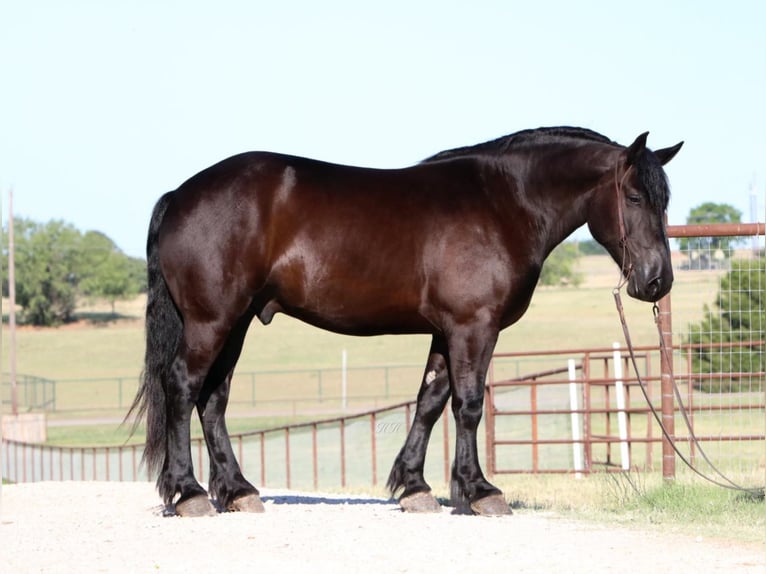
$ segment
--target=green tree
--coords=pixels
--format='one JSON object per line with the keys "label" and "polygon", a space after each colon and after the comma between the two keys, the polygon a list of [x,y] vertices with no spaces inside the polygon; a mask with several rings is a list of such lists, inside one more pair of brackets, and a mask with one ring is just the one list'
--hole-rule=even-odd
{"label": "green tree", "polygon": [[[71,320],[76,300],[76,277],[75,273],[77,248],[80,236],[79,232],[71,225],[59,220],[53,220],[46,224],[40,224],[27,219],[14,219],[15,255],[16,301],[23,309],[21,320],[34,325],[51,325]],[[7,234],[3,245],[7,246]],[[5,253],[7,269],[7,247]],[[7,294],[7,283],[4,290]]]}
{"label": "green tree", "polygon": [[[741,238],[727,236],[723,237],[691,237],[679,239],[679,248],[689,255],[691,268],[709,268],[712,259],[722,259],[726,258],[735,244],[741,241]],[[740,223],[742,215],[740,211],[731,205],[723,203],[706,202],[690,210],[686,223],[690,225],[724,223]]]}
{"label": "green tree", "polygon": [[541,272],[539,283],[546,286],[567,285],[579,286],[582,281],[582,275],[576,269],[576,264],[580,255],[576,243],[565,242],[556,247],[552,253],[546,259]]}
{"label": "green tree", "polygon": [[[73,226],[60,220],[54,220],[44,224],[21,218],[15,218],[14,224],[16,283],[16,303],[22,307],[21,321],[32,325],[45,326],[56,325],[73,320],[77,297],[84,296],[110,301],[114,312],[114,302],[119,299],[130,298],[145,289],[145,264],[143,260],[128,257],[103,233],[93,231],[82,234]],[[4,259],[7,266],[7,230],[4,230]],[[7,295],[7,280],[3,281],[3,292]]]}
{"label": "green tree", "polygon": [[[722,279],[719,293],[712,308],[704,306],[704,319],[697,325],[692,325],[687,342],[693,345],[692,364],[694,372],[700,374],[726,374],[722,377],[703,379],[697,386],[703,390],[712,391],[722,390],[737,391],[740,386],[738,373],[763,372],[766,368],[763,345],[747,344],[756,341],[763,341],[766,334],[766,301],[764,297],[766,286],[766,257],[755,260],[733,261],[732,268]],[[722,348],[720,344],[737,343],[732,348]],[[727,373],[736,373],[732,377]]]}
{"label": "green tree", "polygon": [[131,280],[138,290],[138,293],[147,293],[147,265],[145,259],[134,257],[128,257],[128,262],[127,266],[131,279]]}
{"label": "green tree", "polygon": [[102,233],[95,231],[89,231],[83,235],[79,254],[78,273],[78,283],[81,293],[85,296],[108,301],[115,315],[115,301],[132,297],[142,291],[145,272],[143,261],[130,258],[121,252],[111,239]]}

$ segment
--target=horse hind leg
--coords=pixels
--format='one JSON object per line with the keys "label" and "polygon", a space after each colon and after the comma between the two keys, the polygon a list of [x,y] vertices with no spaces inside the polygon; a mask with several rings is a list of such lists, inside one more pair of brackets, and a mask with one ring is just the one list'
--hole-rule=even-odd
{"label": "horse hind leg", "polygon": [[190,421],[192,411],[206,373],[201,368],[191,369],[191,365],[201,364],[199,353],[193,354],[189,352],[189,347],[183,344],[174,361],[168,381],[166,403],[167,415],[166,456],[157,483],[161,495],[167,507],[175,509],[175,513],[182,516],[198,516],[215,515],[215,509],[208,499],[207,494],[194,476],[191,453]]}
{"label": "horse hind leg", "polygon": [[424,465],[427,448],[433,426],[441,415],[443,411],[450,394],[450,388],[447,363],[447,348],[443,338],[435,336],[432,341],[428,359],[418,396],[415,417],[405,443],[395,461],[388,480],[388,486],[393,495],[402,490],[399,503],[403,510],[409,512],[439,512],[441,508],[424,477]]}
{"label": "horse hind leg", "polygon": [[234,511],[263,512],[264,508],[257,489],[244,478],[233,451],[225,422],[225,414],[231,382],[232,371],[222,381],[218,380],[212,391],[203,394],[197,404],[199,416],[207,446],[210,459],[210,476],[208,489],[212,499],[218,503],[222,509]]}
{"label": "horse hind leg", "polygon": [[208,376],[197,404],[197,408],[210,459],[210,470],[209,491],[213,499],[224,509],[230,511],[263,512],[264,508],[257,489],[244,478],[232,448],[225,422],[225,412],[227,408],[233,371],[240,354],[249,322],[249,318],[244,318],[232,332]]}
{"label": "horse hind leg", "polygon": [[[216,512],[206,492],[194,477],[191,453],[190,426],[192,412],[195,406],[201,416],[211,458],[211,469],[236,467],[235,476],[239,469],[234,458],[223,421],[223,416],[228,398],[228,376],[238,357],[242,341],[237,339],[238,345],[226,345],[230,339],[231,323],[224,319],[208,322],[201,322],[188,319],[184,326],[183,339],[173,365],[167,391],[167,453],[158,482],[160,492],[167,506],[171,506],[175,498],[175,513],[184,516],[210,515]],[[219,432],[226,438],[220,444],[209,437]],[[227,381],[226,385],[210,385],[210,380]],[[242,488],[256,490],[242,478]],[[211,415],[208,421],[203,415],[209,406]],[[216,376],[220,372],[227,376]],[[232,484],[224,479],[226,485]]]}

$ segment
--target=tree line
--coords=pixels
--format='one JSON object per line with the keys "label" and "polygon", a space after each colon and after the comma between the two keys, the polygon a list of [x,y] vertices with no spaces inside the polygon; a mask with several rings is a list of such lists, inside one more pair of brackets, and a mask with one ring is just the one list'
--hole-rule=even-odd
{"label": "tree line", "polygon": [[[113,314],[116,301],[131,298],[146,290],[146,264],[143,259],[131,257],[122,252],[108,236],[98,231],[81,232],[71,224],[58,220],[41,223],[23,218],[14,218],[14,244],[16,302],[21,308],[20,322],[37,326],[51,326],[73,321],[77,300],[83,298],[110,302]],[[8,270],[8,228],[3,228],[3,267]],[[4,272],[2,290],[4,296],[8,296],[8,275]]]}

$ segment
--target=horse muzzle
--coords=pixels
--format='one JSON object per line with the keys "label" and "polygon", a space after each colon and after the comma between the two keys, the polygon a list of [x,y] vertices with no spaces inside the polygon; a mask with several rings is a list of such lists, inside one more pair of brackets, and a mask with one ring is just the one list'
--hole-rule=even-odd
{"label": "horse muzzle", "polygon": [[629,277],[627,291],[630,296],[641,301],[652,302],[657,301],[670,292],[674,280],[672,268],[663,266],[660,270],[655,269],[642,271],[638,270],[634,270]]}

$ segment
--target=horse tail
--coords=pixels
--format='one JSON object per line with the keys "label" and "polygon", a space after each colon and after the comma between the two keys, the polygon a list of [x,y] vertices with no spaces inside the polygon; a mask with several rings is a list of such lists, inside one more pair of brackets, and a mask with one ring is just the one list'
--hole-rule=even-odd
{"label": "horse tail", "polygon": [[146,345],[144,366],[138,391],[126,419],[135,411],[136,415],[131,434],[135,431],[142,418],[146,415],[146,442],[142,460],[146,465],[150,476],[159,472],[164,464],[166,455],[166,433],[167,425],[166,392],[167,383],[172,364],[182,337],[183,322],[169,292],[160,267],[158,241],[161,222],[174,192],[168,192],[159,199],[152,212],[147,241],[147,275],[148,283],[145,328]]}

